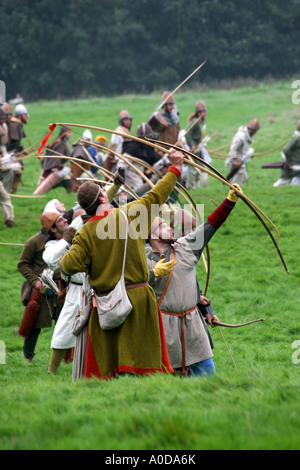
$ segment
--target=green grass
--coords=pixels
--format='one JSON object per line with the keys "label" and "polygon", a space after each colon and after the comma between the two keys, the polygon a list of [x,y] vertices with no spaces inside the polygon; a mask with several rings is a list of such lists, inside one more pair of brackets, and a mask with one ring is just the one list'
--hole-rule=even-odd
{"label": "green grass", "polygon": [[[16,334],[24,310],[20,301],[20,288],[23,280],[16,267],[22,246],[0,245],[1,260],[0,277],[0,340],[6,344],[6,364],[0,364],[1,403],[0,414],[0,448],[7,450],[33,449],[172,450],[221,449],[299,449],[299,365],[292,363],[293,342],[300,339],[299,312],[299,230],[300,224],[299,187],[272,188],[272,184],[278,177],[278,170],[262,170],[260,164],[280,160],[279,151],[251,160],[248,167],[249,181],[243,188],[245,194],[265,212],[276,225],[280,233],[280,247],[291,274],[286,274],[276,251],[266,231],[245,204],[241,201],[210,243],[211,271],[208,293],[219,319],[229,323],[239,323],[263,317],[266,321],[237,329],[221,329],[239,370],[234,367],[218,329],[211,330],[215,345],[214,356],[216,375],[211,379],[185,379],[169,376],[144,377],[140,378],[126,377],[104,383],[94,380],[72,383],[72,365],[61,365],[57,377],[48,376],[46,372],[50,356],[50,345],[53,328],[43,331],[38,341],[35,364],[25,364],[22,355],[23,340]],[[238,127],[254,117],[261,121],[261,129],[255,138],[254,147],[257,153],[274,148],[289,138],[295,129],[300,110],[291,101],[291,82],[278,82],[250,88],[179,93],[176,96],[182,128],[197,99],[204,99],[208,107],[207,132],[212,138],[208,148],[229,144]],[[29,103],[30,121],[27,127],[28,139],[23,143],[34,142],[44,134],[51,122],[68,122],[88,124],[114,129],[120,109],[128,109],[133,117],[133,130],[153,112],[160,100],[160,93],[147,96],[127,96],[75,101]],[[46,203],[55,196],[64,201],[67,209],[76,203],[76,197],[60,188],[43,198],[13,199],[18,226],[8,230],[0,220],[0,242],[21,244],[40,229],[39,217]],[[227,188],[211,177],[209,187],[192,193],[195,202],[205,205],[205,217],[227,196]],[[32,195],[40,172],[40,163],[34,156],[24,161],[23,185],[17,194]],[[224,160],[214,158],[213,165],[225,175]],[[201,286],[206,282],[203,265],[199,262],[198,273]],[[73,129],[72,142],[80,136],[81,130]]]}

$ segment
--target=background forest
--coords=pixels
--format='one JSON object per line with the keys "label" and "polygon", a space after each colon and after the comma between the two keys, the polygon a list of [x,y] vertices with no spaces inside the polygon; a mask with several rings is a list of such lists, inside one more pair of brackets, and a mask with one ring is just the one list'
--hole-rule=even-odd
{"label": "background forest", "polygon": [[[27,102],[34,100],[121,94],[132,92],[147,93],[165,88],[172,89],[204,60],[209,59],[201,75],[201,84],[251,77],[258,80],[268,77],[282,78],[299,72],[299,55],[300,49],[299,32],[300,4],[299,0],[284,2],[277,0],[133,0],[64,0],[2,0],[0,6],[1,48],[1,78],[7,85],[7,95],[11,97],[20,92]],[[188,85],[197,87],[197,75]]]}

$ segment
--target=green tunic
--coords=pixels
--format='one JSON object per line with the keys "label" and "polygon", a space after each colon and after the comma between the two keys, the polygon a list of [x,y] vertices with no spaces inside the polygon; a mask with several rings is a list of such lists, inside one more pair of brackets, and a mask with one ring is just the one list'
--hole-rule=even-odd
{"label": "green tunic", "polygon": [[[89,324],[89,337],[94,363],[90,368],[87,360],[85,376],[96,375],[103,378],[121,372],[131,372],[143,374],[158,371],[162,371],[165,365],[172,371],[171,367],[166,363],[162,346],[165,341],[157,306],[156,297],[153,290],[150,286],[142,286],[127,290],[133,309],[121,327],[106,332],[100,328],[96,309],[93,309]],[[125,220],[120,216],[120,231],[119,228],[119,209],[112,209],[107,216],[99,220],[90,221],[82,227],[73,240],[73,244],[68,253],[62,258],[61,267],[66,274],[71,275],[77,272],[88,272],[90,285],[97,293],[105,293],[113,289],[120,278],[121,274],[124,246],[121,233],[125,234]],[[153,219],[157,214],[158,207],[166,201],[176,182],[177,176],[173,171],[169,171],[162,180],[157,183],[154,188],[143,197],[122,207],[126,211],[129,223],[129,232],[125,271],[125,285],[148,282],[149,276],[146,254],[145,244]],[[111,236],[102,239],[108,227],[116,227],[116,237]],[[135,225],[138,231],[144,230],[139,237],[135,237]],[[141,213],[144,213],[143,224],[141,224]]]}

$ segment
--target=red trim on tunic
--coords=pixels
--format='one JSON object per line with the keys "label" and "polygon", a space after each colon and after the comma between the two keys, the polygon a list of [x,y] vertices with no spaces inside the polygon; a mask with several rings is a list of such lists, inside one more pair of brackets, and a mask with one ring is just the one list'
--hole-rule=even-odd
{"label": "red trim on tunic", "polygon": [[231,201],[226,198],[222,203],[207,219],[210,224],[216,229],[218,229],[225,221],[229,215],[236,203]]}
{"label": "red trim on tunic", "polygon": [[101,376],[99,368],[94,352],[90,336],[88,331],[85,370],[84,377],[89,378],[95,377],[103,380],[107,380],[116,376],[121,373],[132,373],[136,374],[141,375],[153,374],[158,372],[167,373],[174,373],[173,368],[170,363],[169,358],[165,336],[161,312],[158,306],[158,313],[160,333],[161,342],[162,364],[162,368],[139,368],[131,366],[125,365],[118,365],[117,370],[112,371],[111,373],[106,376]]}
{"label": "red trim on tunic", "polygon": [[[158,305],[158,314],[160,334],[161,344],[162,364],[162,368],[139,368],[126,365],[118,365],[117,369],[106,376],[101,376],[98,364],[94,352],[93,346],[90,338],[89,331],[88,332],[86,355],[85,370],[84,377],[87,378],[96,377],[103,380],[107,380],[121,373],[132,373],[140,375],[154,374],[158,372],[169,373],[174,373],[173,367],[170,364],[163,323],[161,312]],[[114,208],[106,210],[101,216],[95,215],[86,222],[89,222],[99,220],[107,216],[108,214]],[[178,171],[176,167],[170,167]],[[91,308],[90,316],[91,315],[93,308]]]}

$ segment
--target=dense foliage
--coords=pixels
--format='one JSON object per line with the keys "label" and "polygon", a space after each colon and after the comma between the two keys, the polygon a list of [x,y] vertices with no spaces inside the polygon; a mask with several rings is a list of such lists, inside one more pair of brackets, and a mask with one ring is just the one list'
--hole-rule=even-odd
{"label": "dense foliage", "polygon": [[[203,60],[209,59],[201,76],[201,81],[232,79],[239,77],[253,77],[259,79],[268,76],[282,77],[299,72],[298,60],[300,48],[298,26],[300,15],[300,5],[298,0],[292,0],[284,3],[279,0],[225,0],[132,0],[125,2],[120,0],[39,0],[2,0],[0,7],[1,45],[1,79],[5,81],[9,99],[19,92],[28,100],[119,94],[128,92],[147,93],[163,88],[173,88],[199,65]],[[189,84],[194,84],[200,77],[196,75]]]}

